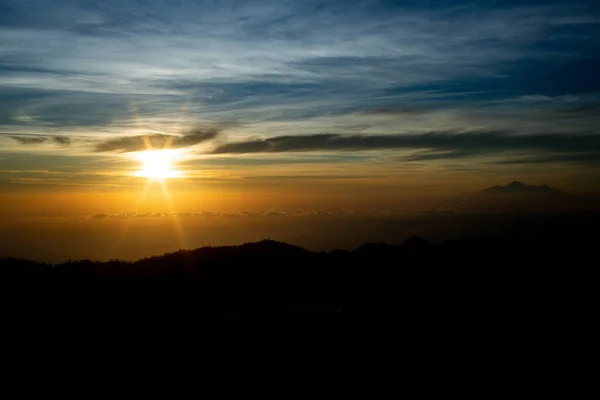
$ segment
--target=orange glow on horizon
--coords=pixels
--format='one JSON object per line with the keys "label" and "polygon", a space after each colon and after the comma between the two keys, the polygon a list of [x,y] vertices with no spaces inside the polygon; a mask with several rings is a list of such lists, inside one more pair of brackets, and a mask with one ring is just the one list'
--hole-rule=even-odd
{"label": "orange glow on horizon", "polygon": [[[178,211],[174,205],[173,200],[166,183],[166,178],[180,178],[184,177],[182,172],[175,169],[174,165],[177,161],[182,159],[182,152],[178,150],[167,149],[157,150],[149,150],[133,153],[132,158],[142,163],[140,170],[135,172],[134,176],[149,178],[139,194],[135,208],[137,211],[146,198],[151,185],[155,181],[159,183],[163,201],[166,202],[167,210],[171,216],[171,221],[179,242],[180,248],[187,248],[187,242],[186,237],[179,220],[175,215]],[[115,243],[117,245],[126,239],[131,223],[131,219],[124,224],[121,233]]]}

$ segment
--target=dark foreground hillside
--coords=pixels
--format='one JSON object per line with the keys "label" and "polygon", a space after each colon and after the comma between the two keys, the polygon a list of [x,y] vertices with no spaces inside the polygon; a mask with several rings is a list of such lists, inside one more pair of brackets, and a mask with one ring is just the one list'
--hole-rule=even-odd
{"label": "dark foreground hillside", "polygon": [[0,284],[6,309],[18,312],[56,312],[80,315],[104,312],[124,315],[142,313],[177,315],[280,313],[297,312],[382,314],[393,315],[412,321],[445,321],[453,323],[464,318],[502,318],[508,315],[528,321],[560,314],[575,316],[587,311],[592,301],[598,242],[588,235],[579,237],[573,233],[560,239],[501,239],[485,235],[457,241],[434,243],[418,238],[410,239],[400,246],[370,243],[350,252],[338,250],[325,253],[312,252],[287,244],[268,240],[229,247],[208,247],[162,255],[133,262],[111,261],[107,262],[71,261],[54,266],[16,259],[0,259]]}

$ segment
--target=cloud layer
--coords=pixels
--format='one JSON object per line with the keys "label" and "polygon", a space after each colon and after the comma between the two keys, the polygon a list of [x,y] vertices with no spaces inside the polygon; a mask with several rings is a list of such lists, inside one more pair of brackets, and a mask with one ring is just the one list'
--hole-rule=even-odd
{"label": "cloud layer", "polygon": [[173,135],[158,134],[129,136],[108,139],[97,143],[94,149],[97,152],[116,152],[118,153],[131,152],[152,149],[181,148],[193,146],[215,138],[219,135],[220,131],[215,128],[209,128],[207,129],[196,129],[188,133],[179,136]]}
{"label": "cloud layer", "polygon": [[572,161],[576,161],[578,156],[588,161],[590,154],[600,161],[600,135],[582,135],[576,136],[569,134],[539,135],[521,135],[508,132],[493,131],[446,132],[442,131],[416,134],[369,135],[352,135],[324,134],[300,136],[281,136],[270,138],[221,144],[212,151],[213,154],[275,153],[290,152],[335,151],[358,151],[392,149],[423,149],[422,153],[408,157],[407,161],[421,161],[460,158],[468,157],[477,154],[491,154],[507,151],[538,151],[546,153],[569,153]]}
{"label": "cloud layer", "polygon": [[[183,148],[205,143],[214,146],[213,154],[238,154],[238,175],[245,174],[251,163],[261,163],[250,155],[260,153],[266,166],[276,153],[293,161],[293,153],[371,151],[373,157],[447,166],[467,159],[481,175],[503,163],[507,169],[512,164],[597,165],[600,122],[600,2],[592,0],[520,1],[467,1],[458,6],[444,0],[409,4],[384,0],[337,0],[193,1],[148,0],[113,2],[22,0],[3,0],[0,6],[0,157],[5,153],[31,154],[26,164],[34,165],[41,154],[95,157],[105,153],[125,153],[149,148]],[[365,172],[368,161],[354,163],[356,170],[332,158],[325,166],[354,174]],[[177,135],[195,126],[220,126],[232,122],[227,130],[228,142],[208,143],[219,138],[220,129],[202,129]],[[97,157],[97,170],[115,168],[109,157]],[[495,154],[502,159],[480,159]]]}
{"label": "cloud layer", "polygon": [[71,144],[71,138],[67,136],[20,136],[17,135],[13,136],[8,136],[23,145],[33,145],[51,142],[56,144],[63,145],[67,146]]}
{"label": "cloud layer", "polygon": [[0,69],[3,109],[0,113],[0,125],[23,128],[110,127],[122,132],[133,120],[172,125],[175,121],[239,119],[252,123],[276,119],[293,122],[311,117],[371,110],[366,114],[407,115],[424,108],[438,109],[456,105],[455,100],[511,98],[524,94],[548,96],[600,92],[600,81],[594,73],[599,64],[597,5],[593,1],[517,2],[467,2],[457,8],[436,0],[421,6],[404,6],[387,1],[268,1],[260,3],[224,0],[217,6],[209,2],[181,0],[176,8],[167,0],[94,4],[82,2],[31,0],[27,2],[4,0],[0,22],[3,43]]}

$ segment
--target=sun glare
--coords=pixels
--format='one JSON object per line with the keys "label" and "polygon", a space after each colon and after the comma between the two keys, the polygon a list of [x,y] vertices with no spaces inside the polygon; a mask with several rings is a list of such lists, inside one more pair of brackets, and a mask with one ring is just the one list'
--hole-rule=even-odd
{"label": "sun glare", "polygon": [[174,178],[181,177],[181,173],[174,168],[174,164],[180,157],[179,151],[174,150],[150,150],[137,153],[134,157],[137,160],[142,164],[141,169],[134,174],[137,176],[153,179],[162,180],[168,178]]}

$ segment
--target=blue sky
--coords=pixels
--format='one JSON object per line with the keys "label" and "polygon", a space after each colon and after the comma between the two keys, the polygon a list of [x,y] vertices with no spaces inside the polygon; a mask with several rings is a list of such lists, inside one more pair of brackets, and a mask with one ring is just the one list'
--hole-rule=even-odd
{"label": "blue sky", "polygon": [[41,179],[69,170],[59,178],[74,183],[107,183],[118,173],[124,154],[133,149],[124,142],[139,143],[138,135],[173,136],[188,153],[186,161],[191,176],[265,176],[273,176],[272,165],[280,163],[279,175],[353,174],[380,176],[390,164],[389,174],[421,167],[447,172],[478,169],[493,182],[499,170],[504,175],[533,174],[539,168],[556,172],[565,182],[572,176],[584,176],[587,185],[594,181],[600,161],[600,5],[593,1],[479,1],[475,2],[421,1],[409,6],[393,1],[94,1],[0,0],[0,179],[13,182]]}

